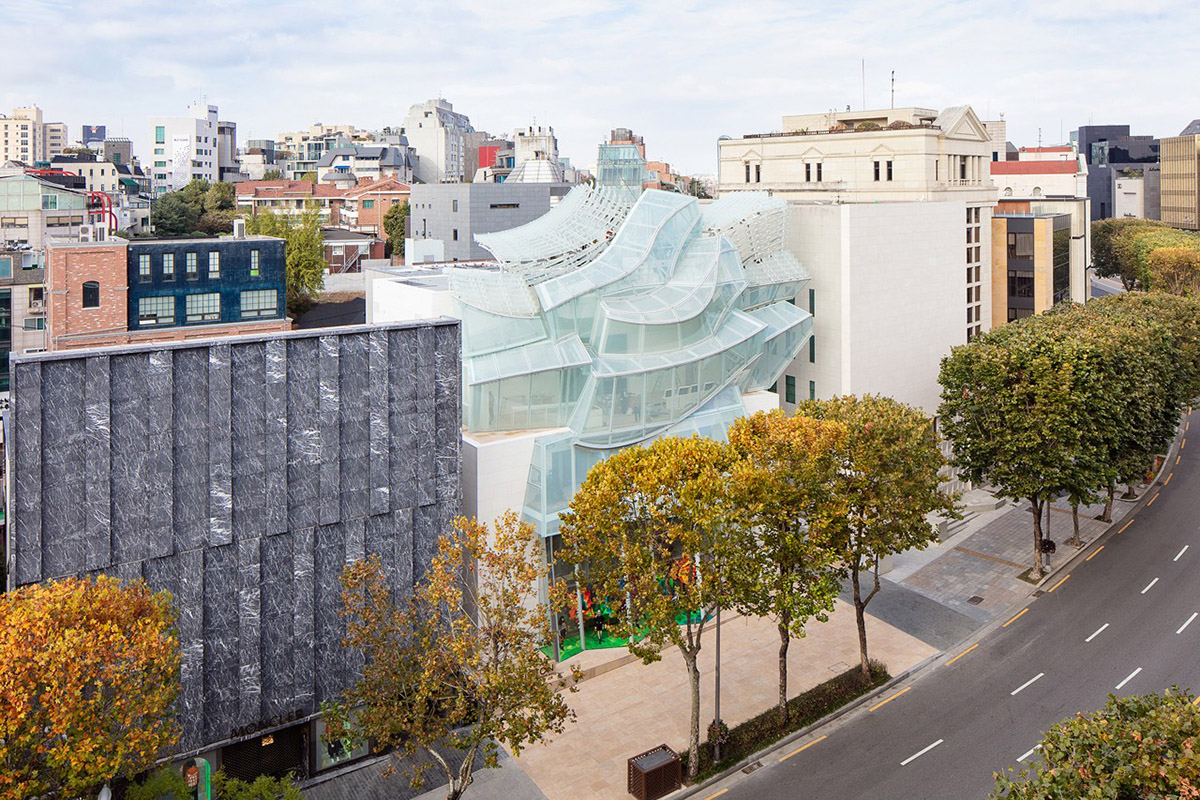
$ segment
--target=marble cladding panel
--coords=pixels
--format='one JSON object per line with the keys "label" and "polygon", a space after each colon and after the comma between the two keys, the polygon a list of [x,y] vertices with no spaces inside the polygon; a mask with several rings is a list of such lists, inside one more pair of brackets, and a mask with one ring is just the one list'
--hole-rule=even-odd
{"label": "marble cladding panel", "polygon": [[402,326],[310,336],[265,337],[18,359],[13,362],[9,439],[10,500],[9,533],[15,566],[14,586],[87,571],[146,581],[175,598],[182,658],[179,710],[183,749],[191,749],[318,709],[321,702],[335,698],[361,671],[361,659],[343,649],[339,575],[346,564],[370,554],[378,555],[397,596],[409,595],[449,521],[459,511],[459,348],[457,326]]}

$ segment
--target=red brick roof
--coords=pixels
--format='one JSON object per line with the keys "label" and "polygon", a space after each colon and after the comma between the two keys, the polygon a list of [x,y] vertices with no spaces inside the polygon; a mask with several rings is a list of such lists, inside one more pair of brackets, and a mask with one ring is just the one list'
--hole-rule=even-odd
{"label": "red brick roof", "polygon": [[345,196],[349,199],[359,198],[367,194],[382,192],[410,193],[411,187],[393,176],[386,176],[370,181],[362,181],[356,186],[346,190]]}
{"label": "red brick roof", "polygon": [[236,184],[236,196],[247,198],[278,198],[323,197],[340,198],[345,196],[345,190],[330,185],[320,184],[315,185],[309,181],[297,180],[271,180],[269,181],[246,181]]}
{"label": "red brick roof", "polygon": [[1074,159],[1069,161],[1000,161],[990,162],[991,174],[997,175],[1064,174],[1074,175],[1080,171]]}

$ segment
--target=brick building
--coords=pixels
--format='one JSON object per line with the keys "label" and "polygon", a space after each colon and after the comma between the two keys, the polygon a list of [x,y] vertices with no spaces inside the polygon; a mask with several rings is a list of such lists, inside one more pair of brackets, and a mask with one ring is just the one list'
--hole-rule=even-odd
{"label": "brick building", "polygon": [[52,351],[143,342],[172,341],[228,335],[284,331],[291,327],[285,316],[285,280],[284,241],[273,237],[251,236],[228,238],[79,242],[50,242],[47,247],[46,285],[48,298],[46,348]]}
{"label": "brick building", "polygon": [[346,191],[340,213],[342,226],[354,231],[375,234],[384,240],[388,239],[383,227],[383,219],[389,209],[394,205],[408,202],[411,192],[411,186],[395,178],[387,177],[374,181],[364,182]]}

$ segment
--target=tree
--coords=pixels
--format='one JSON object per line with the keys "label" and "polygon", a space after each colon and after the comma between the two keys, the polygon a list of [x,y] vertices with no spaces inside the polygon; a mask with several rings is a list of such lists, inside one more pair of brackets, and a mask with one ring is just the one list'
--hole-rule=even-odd
{"label": "tree", "polygon": [[732,599],[741,612],[757,616],[769,616],[775,619],[780,640],[778,709],[785,722],[787,718],[788,650],[792,637],[803,637],[809,617],[825,622],[839,592],[836,552],[830,545],[831,521],[842,516],[841,499],[831,492],[848,434],[843,424],[773,411],[738,419],[729,432],[729,443],[736,460],[731,471],[731,497],[744,514],[743,543],[737,548],[729,571]]}
{"label": "tree", "polygon": [[261,180],[284,180],[285,176],[282,170],[278,169],[266,169]]}
{"label": "tree", "polygon": [[157,234],[166,237],[189,235],[196,230],[200,214],[199,210],[187,202],[179,191],[163,195],[152,204],[152,223]]}
{"label": "tree", "polygon": [[1110,695],[1103,709],[1092,714],[1078,714],[1055,725],[1047,732],[1040,747],[1041,761],[1016,772],[996,773],[996,783],[991,797],[995,800],[1041,800],[1045,798],[1089,798],[1123,800],[1138,798],[1200,798],[1200,758],[1194,753],[1200,732],[1200,711],[1190,694],[1174,687],[1161,695],[1118,697]]}
{"label": "tree", "polygon": [[310,171],[300,175],[298,180],[306,181],[310,182],[314,184],[318,183],[318,175],[316,171]]}
{"label": "tree", "polygon": [[727,571],[739,538],[731,533],[738,513],[728,490],[729,448],[711,439],[664,437],[644,447],[626,448],[594,466],[560,518],[563,547],[558,560],[576,565],[617,620],[610,633],[629,640],[628,650],[647,664],[661,659],[661,648],[671,643],[679,650],[687,670],[692,694],[688,772],[694,778],[699,768],[700,716],[700,673],[698,665],[704,625],[729,598]]}
{"label": "tree", "polygon": [[27,586],[0,597],[0,797],[71,798],[94,793],[109,779],[132,776],[148,768],[178,737],[173,705],[179,691],[180,654],[170,597],[165,593],[153,593],[141,582],[123,585],[118,580],[101,575],[93,580],[73,578]]}
{"label": "tree", "polygon": [[285,239],[287,293],[289,307],[308,300],[320,292],[324,284],[325,262],[321,226],[320,209],[310,201],[300,215],[293,215],[262,212],[246,218],[248,233],[271,236]]}
{"label": "tree", "polygon": [[384,216],[383,223],[383,228],[387,238],[386,242],[389,256],[395,253],[398,246],[399,256],[403,261],[405,253],[405,224],[410,212],[410,207],[407,200],[402,203],[393,203]]}
{"label": "tree", "polygon": [[[303,800],[303,794],[290,777],[277,778],[267,775],[261,775],[252,781],[245,781],[228,775],[222,770],[218,770],[212,777],[212,800]],[[179,795],[180,800],[191,795]]]}
{"label": "tree", "polygon": [[141,782],[130,784],[125,790],[125,800],[185,800],[191,797],[184,778],[179,769],[170,767],[162,767],[149,774]]}
{"label": "tree", "polygon": [[1148,260],[1151,253],[1159,248],[1180,247],[1196,249],[1200,246],[1195,235],[1166,226],[1143,226],[1127,228],[1112,238],[1113,251],[1123,273],[1136,278],[1137,286],[1144,289],[1149,287]]}
{"label": "tree", "polygon": [[[539,649],[549,640],[548,609],[536,601],[536,585],[548,572],[535,550],[533,529],[511,510],[498,520],[493,531],[474,521],[456,519],[453,533],[442,537],[428,571],[411,597],[396,602],[376,555],[347,567],[342,576],[344,613],[349,623],[345,644],[366,656],[362,677],[328,713],[329,739],[368,738],[380,749],[395,748],[397,758],[406,758],[420,748],[432,758],[448,783],[447,800],[456,800],[471,784],[478,755],[488,767],[497,765],[497,740],[515,753],[560,731],[574,716],[558,690],[566,686]],[[428,764],[408,771],[415,786],[421,785]],[[450,750],[461,752],[461,762],[455,768]]]}
{"label": "tree", "polygon": [[1115,251],[1115,239],[1124,232],[1135,229],[1154,228],[1161,228],[1164,224],[1152,220],[1112,218],[1093,222],[1091,228],[1093,267],[1098,277],[1119,278],[1127,291],[1133,290],[1137,285],[1140,275],[1119,260]]}
{"label": "tree", "polygon": [[[918,410],[887,397],[875,395],[849,396],[820,400],[808,400],[798,406],[796,414],[843,424],[847,435],[842,465],[835,475],[832,489],[840,516],[829,524],[836,529],[832,542],[844,573],[851,578],[860,650],[862,675],[870,679],[865,617],[866,606],[880,590],[879,561],[888,555],[926,546],[938,539],[938,531],[929,521],[930,514],[957,517],[955,497],[941,490],[939,472],[945,465],[931,419]],[[860,577],[863,570],[874,568],[874,587],[864,597]]]}
{"label": "tree", "polygon": [[1147,270],[1150,288],[1172,294],[1197,296],[1200,292],[1200,248],[1196,249],[1188,247],[1163,247],[1152,251],[1147,258]]}
{"label": "tree", "polygon": [[236,209],[236,192],[234,183],[218,182],[210,185],[203,198],[203,207],[205,212],[218,212],[222,211],[231,212]]}

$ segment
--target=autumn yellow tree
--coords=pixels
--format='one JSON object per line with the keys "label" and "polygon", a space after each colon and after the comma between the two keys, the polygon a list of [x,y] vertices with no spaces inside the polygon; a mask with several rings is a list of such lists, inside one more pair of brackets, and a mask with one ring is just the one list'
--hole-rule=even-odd
{"label": "autumn yellow tree", "polygon": [[1158,248],[1150,252],[1146,259],[1149,287],[1153,290],[1166,292],[1171,294],[1197,296],[1200,292],[1200,239],[1194,246],[1188,247],[1175,246]]}
{"label": "autumn yellow tree", "polygon": [[738,609],[749,614],[774,618],[780,639],[778,708],[782,718],[787,719],[788,650],[793,637],[803,637],[809,617],[825,622],[839,592],[840,554],[830,541],[845,511],[845,500],[834,491],[843,462],[848,430],[839,422],[814,419],[773,410],[738,419],[729,432],[729,442],[736,459],[731,472],[731,492],[747,521],[739,532],[746,540],[734,550],[730,579],[732,596]]}
{"label": "autumn yellow tree", "polygon": [[733,534],[740,518],[729,491],[730,450],[722,443],[702,437],[683,438],[667,437],[645,446],[622,450],[593,467],[561,518],[562,547],[557,558],[566,563],[580,565],[582,575],[618,622],[609,632],[629,640],[628,650],[647,664],[661,659],[660,650],[669,643],[679,650],[688,673],[692,693],[688,774],[694,778],[699,766],[700,716],[700,673],[698,663],[705,625],[721,605],[730,601],[726,574],[739,538]]}
{"label": "autumn yellow tree", "polygon": [[[349,619],[345,646],[361,651],[366,660],[361,679],[335,704],[326,708],[330,739],[369,739],[380,749],[393,749],[398,761],[420,750],[429,756],[447,782],[447,800],[457,800],[471,784],[478,756],[487,767],[497,765],[499,741],[515,753],[560,731],[574,718],[560,690],[567,687],[540,649],[549,641],[548,609],[537,602],[536,587],[548,569],[536,551],[534,530],[510,510],[490,528],[469,519],[456,519],[453,532],[442,537],[426,574],[410,598],[395,599],[376,555],[347,567],[342,576],[344,615]],[[414,786],[421,786],[429,763],[406,770]]]}
{"label": "autumn yellow tree", "polygon": [[180,654],[171,599],[167,592],[154,593],[141,581],[124,585],[115,579],[103,576],[93,579],[68,579],[25,587],[0,597],[0,798],[70,798],[93,795],[107,780],[135,775],[152,765],[179,738],[172,705],[179,692]]}

